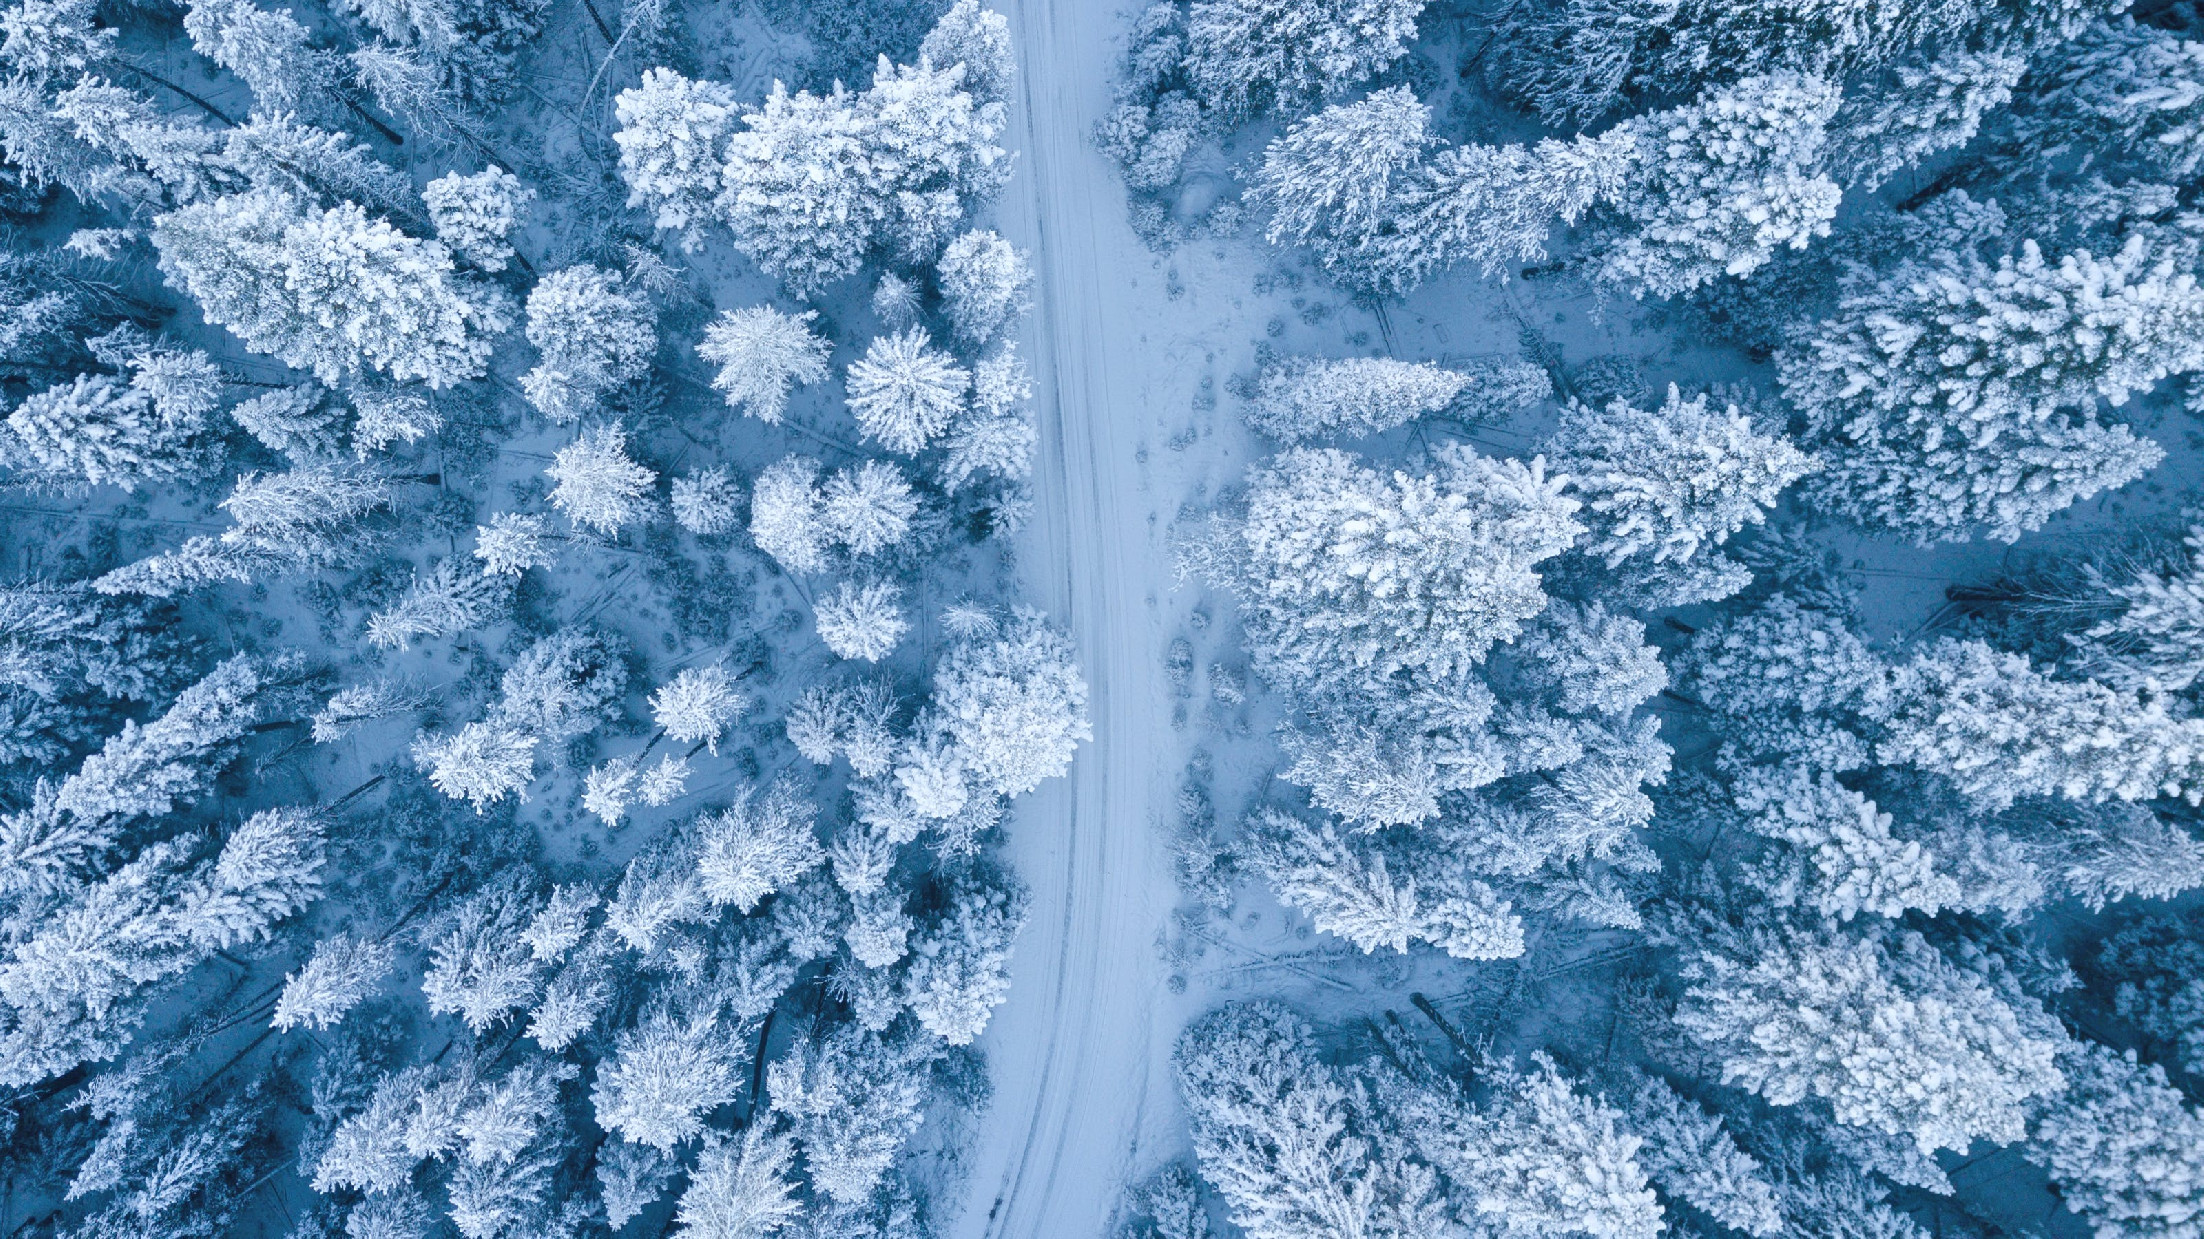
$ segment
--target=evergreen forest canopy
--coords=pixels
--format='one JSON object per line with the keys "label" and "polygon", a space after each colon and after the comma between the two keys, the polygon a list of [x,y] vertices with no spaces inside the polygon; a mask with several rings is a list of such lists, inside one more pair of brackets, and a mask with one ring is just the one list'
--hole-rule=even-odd
{"label": "evergreen forest canopy", "polygon": [[[0,1233],[46,1238],[919,1239],[975,1219],[965,1174],[994,1089],[987,1049],[1034,895],[1007,844],[1065,824],[1014,803],[1105,751],[1072,635],[1131,620],[1042,614],[1019,593],[1047,463],[1143,491],[1178,467],[1075,457],[1037,424],[1057,367],[1029,367],[1049,265],[994,208],[1034,168],[1012,137],[1024,87],[1010,20],[972,0],[291,0],[22,0],[0,8],[0,554]],[[2194,493],[2204,396],[2204,13],[2185,1],[1189,0],[1127,13],[1111,105],[1080,138],[1121,174],[1139,242],[1266,268],[1246,295],[1333,288],[1380,334],[1275,321],[1180,451],[1234,462],[1224,493],[1190,487],[1148,581],[1187,604],[1213,647],[1197,715],[1191,635],[1159,651],[1190,759],[1169,834],[1181,899],[1161,946],[1179,970],[1214,945],[1255,959],[1173,1028],[1183,1143],[1145,1159],[1113,1225],[1135,1236],[1819,1239],[2204,1238],[2204,512]],[[1510,319],[1519,348],[1470,356],[1394,346],[1409,319]],[[1935,581],[1944,606],[1906,613],[1873,571]],[[1556,331],[1524,306],[1592,304],[1600,331]],[[1249,944],[1272,925],[1317,947],[1284,960]],[[1112,830],[1167,830],[1138,806],[1097,813]]]}
{"label": "evergreen forest canopy", "polygon": [[[1462,298],[1502,304],[1520,328],[1520,356],[1416,360],[1363,337],[1354,356],[1262,350],[1233,393],[1266,453],[1225,501],[1181,525],[1181,572],[1228,599],[1248,665],[1277,698],[1278,782],[1221,822],[1206,753],[1188,768],[1180,841],[1182,950],[1196,959],[1252,883],[1341,950],[1379,954],[1448,999],[1229,1001],[1185,1028],[1175,1058],[1194,1156],[1158,1172],[1127,1201],[1139,1234],[1191,1239],[1221,1220],[1257,1239],[1346,1235],[1656,1236],[2204,1235],[2204,982],[2198,976],[2204,787],[2204,541],[2191,470],[2203,363],[2204,20],[2190,4],[1843,4],[1192,0],[1138,17],[1097,139],[1123,170],[1137,228],[1163,248],[1254,231],[1381,314],[1462,315]],[[1931,575],[1952,543],[2016,543],[1996,572],[1951,582],[1941,611],[1893,618],[1839,546],[1905,546]],[[1519,308],[1584,298],[1664,355],[1592,356]],[[1221,152],[1242,192],[1208,204]],[[1212,724],[1240,691],[1212,677]]]}

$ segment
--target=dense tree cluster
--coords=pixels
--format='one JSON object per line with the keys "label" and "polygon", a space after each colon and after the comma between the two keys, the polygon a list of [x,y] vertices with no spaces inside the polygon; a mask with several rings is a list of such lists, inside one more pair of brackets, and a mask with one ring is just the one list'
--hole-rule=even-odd
{"label": "dense tree cluster", "polygon": [[[2006,1147],[2099,1239],[2195,1234],[2204,1199],[2195,1146],[2204,1051],[2203,929],[2162,902],[2204,887],[2200,568],[2180,429],[2204,354],[2196,196],[2204,32],[2190,11],[2098,5],[1778,5],[1532,0],[1464,15],[1425,11],[1412,50],[1366,6],[1295,5],[1303,48],[1357,22],[1361,56],[1322,79],[1267,60],[1255,17],[1220,50],[1216,5],[1158,5],[1137,20],[1098,142],[1121,167],[1152,245],[1196,235],[1177,213],[1260,117],[1237,201],[1207,217],[1222,236],[1248,211],[1263,238],[1372,308],[1383,340],[1288,357],[1265,345],[1232,389],[1270,454],[1182,535],[1181,571],[1230,595],[1245,655],[1278,718],[1276,774],[1233,823],[1208,798],[1208,752],[1189,766],[1179,864],[1192,919],[1232,906],[1242,874],[1317,933],[1406,959],[1363,992],[1410,990],[1428,1030],[1337,996],[1224,1007],[1186,1029],[1176,1058],[1198,1176],[1173,1168],[1132,1198],[1140,1235],[1202,1236],[1213,1205],[1245,1234],[1820,1235],[2037,1232],[1959,1171]],[[1526,360],[1427,358],[1399,327],[1446,311],[1425,285],[1456,268],[1500,281]],[[1985,581],[1898,549],[1986,537],[2021,547]],[[1949,585],[1934,615],[1837,566]],[[1595,330],[1550,329],[1533,313],[1596,296]],[[1601,332],[1628,336],[1633,357],[1583,357]],[[1183,684],[1194,643],[1181,641],[1165,670]]]}
{"label": "dense tree cluster", "polygon": [[[1078,656],[1058,627],[1009,598],[998,538],[1018,528],[1035,434],[1015,338],[1035,291],[1028,259],[981,216],[1012,168],[1001,141],[1013,68],[1005,20],[970,0],[937,6],[862,90],[734,92],[663,67],[697,60],[669,5],[420,0],[261,8],[245,0],[109,11],[80,0],[27,0],[0,10],[0,206],[10,230],[0,276],[0,481],[15,491],[5,549],[21,574],[0,588],[0,1072],[12,1096],[0,1143],[14,1220],[28,1235],[555,1238],[665,1231],[700,1239],[931,1234],[921,1149],[983,1094],[978,1041],[1004,997],[1027,895],[997,857],[1009,801],[1066,772],[1090,732]],[[868,283],[830,306],[763,301],[777,290],[807,300],[864,270]]]}

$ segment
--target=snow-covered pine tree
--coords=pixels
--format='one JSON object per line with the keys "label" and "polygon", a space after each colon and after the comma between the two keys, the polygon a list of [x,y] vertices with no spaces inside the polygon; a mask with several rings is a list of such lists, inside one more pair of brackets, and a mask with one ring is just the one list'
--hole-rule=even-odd
{"label": "snow-covered pine tree", "polygon": [[506,575],[464,570],[457,556],[444,559],[425,572],[417,572],[406,594],[392,606],[370,615],[365,633],[370,644],[383,649],[406,650],[414,638],[451,636],[485,625],[497,618],[509,601],[512,583]]}
{"label": "snow-covered pine tree", "polygon": [[831,475],[820,490],[819,517],[829,536],[852,556],[863,558],[876,556],[904,543],[920,505],[902,471],[890,461],[869,460]]}
{"label": "snow-covered pine tree", "polygon": [[1748,524],[1760,524],[1785,487],[1814,470],[1815,460],[1778,435],[1760,433],[1735,405],[1716,413],[1704,394],[1686,401],[1673,384],[1661,409],[1651,413],[1618,399],[1599,412],[1577,403],[1566,410],[1546,448],[1550,466],[1565,477],[1584,505],[1582,518],[1592,531],[1581,550],[1640,582],[1639,590],[1658,606],[1707,601],[1709,590],[1734,585],[1737,574],[1717,548]]}
{"label": "snow-covered pine tree", "polygon": [[1481,662],[1495,643],[1513,639],[1546,602],[1534,565],[1563,551],[1583,530],[1573,517],[1579,506],[1544,469],[1544,462],[1484,458],[1457,443],[1436,449],[1430,473],[1380,475],[1339,450],[1298,450],[1282,454],[1252,473],[1244,517],[1225,526],[1218,548],[1194,547],[1195,567],[1237,591],[1258,672],[1316,697],[1338,686],[1381,682],[1405,669],[1440,679]]}
{"label": "snow-covered pine tree", "polygon": [[246,83],[260,111],[269,114],[295,113],[309,120],[336,120],[345,108],[338,93],[337,59],[333,53],[312,46],[310,32],[287,11],[271,12],[254,7],[248,0],[191,0],[182,24],[195,49]]}
{"label": "snow-covered pine tree", "polygon": [[819,596],[815,608],[815,623],[820,639],[829,651],[841,658],[876,662],[892,653],[910,627],[902,615],[902,590],[891,582],[873,580],[864,582],[843,581],[832,592]]}
{"label": "snow-covered pine tree", "polygon": [[1077,743],[1093,738],[1086,714],[1087,689],[1069,639],[1037,611],[1019,607],[1002,624],[997,634],[958,641],[944,654],[934,669],[932,705],[956,747],[958,759],[981,783],[1001,795],[1018,796],[1067,771]]}
{"label": "snow-covered pine tree", "polygon": [[785,412],[792,387],[820,382],[827,377],[830,345],[810,330],[818,312],[809,310],[790,315],[767,305],[723,312],[706,330],[696,350],[701,358],[718,367],[712,383],[725,397],[728,405],[771,425],[778,424]]}
{"label": "snow-covered pine tree", "polygon": [[557,555],[543,544],[551,538],[544,518],[536,515],[507,512],[493,515],[488,524],[476,526],[476,545],[471,554],[479,561],[483,574],[518,577],[529,569],[553,566],[557,561]]}
{"label": "snow-covered pine tree", "polygon": [[649,517],[651,488],[658,476],[655,471],[635,462],[627,453],[625,429],[615,422],[585,427],[572,442],[559,449],[545,472],[555,484],[550,494],[551,504],[577,525],[605,535],[616,535],[623,528]]}
{"label": "snow-covered pine tree", "polygon": [[1470,376],[1427,362],[1404,362],[1389,358],[1326,359],[1295,357],[1272,363],[1258,374],[1246,419],[1259,432],[1289,444],[1330,436],[1354,437],[1377,434],[1448,407],[1470,382]]}
{"label": "snow-covered pine tree", "polygon": [[428,182],[420,192],[439,239],[460,257],[486,272],[503,272],[516,255],[511,239],[536,193],[512,174],[494,165],[472,175],[453,172]]}
{"label": "snow-covered pine tree", "polygon": [[1266,112],[1290,113],[1339,95],[1368,80],[1406,53],[1425,0],[1196,0],[1187,23],[1186,72],[1204,106],[1224,124],[1235,124]]}
{"label": "snow-covered pine tree", "polygon": [[821,1038],[801,1042],[767,1068],[767,1091],[773,1111],[789,1116],[791,1132],[804,1152],[812,1187],[833,1201],[849,1206],[870,1199],[885,1178],[908,1137],[922,1121],[926,1074],[940,1044],[929,1037],[874,1033],[851,1025],[839,1025]]}
{"label": "snow-covered pine tree", "polygon": [[627,1140],[668,1151],[704,1132],[703,1115],[737,1096],[741,1036],[711,1014],[689,1015],[656,1008],[622,1034],[596,1074],[591,1098],[598,1124]]}
{"label": "snow-covered pine tree", "polygon": [[431,782],[448,797],[467,800],[480,813],[512,794],[525,800],[525,790],[534,777],[534,761],[538,738],[512,726],[478,720],[443,738],[419,737],[412,748],[413,761],[427,771]]}
{"label": "snow-covered pine tree", "polygon": [[1024,256],[994,231],[975,229],[959,235],[944,248],[936,264],[936,276],[945,314],[957,338],[974,348],[986,345],[1031,307],[1032,272]]}
{"label": "snow-covered pine tree", "polygon": [[1316,1239],[1320,1236],[1427,1233],[1441,1226],[1446,1205],[1432,1167],[1377,1145],[1354,1124],[1354,1098],[1335,1071],[1318,1057],[1312,1029],[1292,1012],[1271,1003],[1248,1003],[1215,1011],[1192,1024],[1180,1037],[1174,1058],[1180,1093],[1188,1110],[1195,1155],[1204,1177],[1227,1203],[1230,1219],[1253,1239]]}
{"label": "snow-covered pine tree", "polygon": [[628,287],[618,274],[584,264],[554,271],[537,283],[527,299],[526,339],[540,351],[540,361],[519,380],[531,403],[558,425],[574,422],[590,411],[602,394],[645,375],[658,345],[654,311],[646,297]]}
{"label": "snow-covered pine tree", "polygon": [[694,869],[704,895],[713,905],[731,905],[747,916],[765,897],[788,886],[825,862],[825,854],[815,838],[815,813],[792,781],[780,780],[763,789],[744,787],[726,810],[700,818],[695,829],[697,856]]}
{"label": "snow-covered pine tree", "polygon": [[685,745],[704,744],[713,752],[725,730],[750,707],[749,696],[736,688],[723,662],[685,669],[663,685],[649,698],[655,723],[676,743]]}
{"label": "snow-covered pine tree", "polygon": [[821,514],[822,497],[819,486],[820,462],[809,457],[789,456],[759,473],[751,496],[750,534],[757,547],[773,558],[785,571],[804,576],[822,571],[828,566],[832,534]]}
{"label": "snow-covered pine tree", "polygon": [[991,882],[975,878],[950,884],[942,897],[946,906],[940,916],[920,926],[909,942],[910,962],[902,980],[905,1002],[920,1026],[952,1045],[968,1045],[983,1031],[993,1011],[1009,994],[1008,966],[1013,942],[1024,922],[1026,901],[1022,890],[999,881]]}
{"label": "snow-covered pine tree", "polygon": [[1913,1140],[1924,1155],[1940,1148],[1965,1149],[1977,1138],[2009,1143],[2024,1136],[2030,1099],[2056,1095],[2066,1084],[2055,1061],[2065,1038],[2040,1010],[2015,1009],[2014,998],[1976,973],[1958,968],[1918,934],[1905,929],[1865,938],[1813,925],[1772,922],[1697,952],[1684,971],[1692,985],[1675,1017],[1678,1026],[1723,1060],[1723,1077],[1777,1105],[1795,1105],[1814,1097],[1831,1105],[1839,1122]]}
{"label": "snow-covered pine tree", "polygon": [[864,357],[850,364],[846,383],[848,403],[864,436],[900,453],[915,454],[928,448],[964,409],[972,374],[948,355],[932,348],[929,336],[921,327],[872,340]]}
{"label": "snow-covered pine tree", "polygon": [[2164,28],[2110,15],[2082,30],[2028,86],[2028,105],[2015,116],[2013,139],[2033,160],[2048,160],[2081,148],[2097,161],[2117,159],[2131,163],[2140,177],[2177,183],[2193,176],[2204,156],[2204,45]]}
{"label": "snow-covered pine tree", "polygon": [[734,130],[738,110],[734,93],[723,84],[689,79],[664,66],[645,70],[638,84],[617,95],[614,114],[620,126],[613,136],[620,153],[620,171],[630,190],[628,206],[651,209],[657,228],[675,231],[685,252],[702,248],[705,225],[719,217],[715,200],[722,190],[722,168],[728,135]]}
{"label": "snow-covered pine tree", "polygon": [[1828,164],[1841,183],[1873,192],[1899,172],[1933,155],[1966,145],[1976,136],[1986,116],[2006,106],[2027,68],[2027,58],[2002,49],[1976,51],[1959,49],[1921,63],[1899,63],[1877,89],[1850,92],[1830,124]]}
{"label": "snow-covered pine tree", "polygon": [[2023,1148],[2027,1157],[2044,1168],[2069,1208],[2092,1226],[2098,1239],[2140,1239],[2146,1235],[2175,1239],[2194,1228],[2204,1196],[2204,1120],[2168,1082],[2162,1067],[2139,1064],[2132,1050],[2123,1056],[2094,1043],[2080,1043],[2061,1059],[2070,1088],[2051,1104]]}
{"label": "snow-covered pine tree", "polygon": [[2085,565],[2087,582],[2119,612],[2069,636],[2074,666],[2090,678],[2121,690],[2156,694],[2185,692],[2204,674],[2204,526],[2191,526],[2183,542],[2188,552],[2186,562],[2166,565],[2166,572],[2137,568],[2126,581],[2113,580],[2095,564]]}
{"label": "snow-covered pine tree", "polygon": [[2163,457],[2157,445],[2095,419],[2099,400],[2118,406],[2166,377],[2204,367],[2204,290],[2185,269],[2194,244],[2176,230],[2145,227],[2105,259],[2081,249],[2052,263],[2032,241],[1991,265],[1968,250],[1935,252],[1845,296],[1833,317],[1801,330],[1777,360],[1784,394],[1807,414],[1808,442],[1829,466],[1809,487],[1821,505],[1876,527],[1906,533],[1923,542],[1966,540],[1979,524],[2008,542],[2082,498],[2133,479]]}
{"label": "snow-covered pine tree", "polygon": [[963,66],[962,86],[981,104],[1007,104],[1017,68],[1007,20],[1002,14],[982,7],[978,0],[956,0],[921,41],[918,51],[922,61],[945,68]]}
{"label": "snow-covered pine tree", "polygon": [[1599,277],[1638,296],[1668,297],[1688,292],[1724,275],[1744,276],[1769,262],[1780,247],[1803,249],[1813,237],[1827,235],[1842,192],[1823,170],[1825,132],[1839,105],[1840,91],[1828,81],[1792,71],[1744,78],[1688,105],[1627,122],[1618,129],[1638,145],[1633,173],[1615,181],[1595,230],[1606,236],[1594,265]]}
{"label": "snow-covered pine tree", "polygon": [[2055,680],[2035,669],[2025,656],[2001,652],[1978,640],[1942,639],[1916,654],[1894,677],[1897,706],[1875,755],[1884,763],[1912,765],[1949,778],[1970,798],[1998,810],[2025,795],[2051,795],[2087,802],[2178,796],[2192,803],[2204,800],[2204,720],[2170,715],[2162,703],[2086,680]]}

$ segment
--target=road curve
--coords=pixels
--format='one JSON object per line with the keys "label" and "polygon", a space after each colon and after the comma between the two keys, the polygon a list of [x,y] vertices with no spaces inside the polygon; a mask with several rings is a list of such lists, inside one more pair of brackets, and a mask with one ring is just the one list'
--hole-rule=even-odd
{"label": "road curve", "polygon": [[1151,262],[1129,235],[1124,190],[1088,136],[1107,103],[1120,19],[1107,0],[999,0],[1012,24],[1021,70],[1009,136],[1020,163],[999,215],[1002,231],[1033,256],[1038,288],[1024,348],[1033,370],[1040,430],[1032,522],[1021,547],[1026,596],[1068,627],[1082,655],[1095,734],[1069,774],[1020,801],[1009,829],[1008,856],[1032,891],[1031,913],[1014,958],[1011,993],[984,1038],[996,1088],[969,1166],[968,1197],[952,1223],[958,1237],[1082,1239],[1101,1235],[1132,1168],[1142,1128],[1170,1115],[1164,975],[1156,944],[1176,895],[1156,824],[1168,787],[1169,698],[1163,678],[1157,592],[1169,589],[1162,540],[1148,520],[1140,478],[1142,330],[1168,318],[1156,280],[1133,281]]}

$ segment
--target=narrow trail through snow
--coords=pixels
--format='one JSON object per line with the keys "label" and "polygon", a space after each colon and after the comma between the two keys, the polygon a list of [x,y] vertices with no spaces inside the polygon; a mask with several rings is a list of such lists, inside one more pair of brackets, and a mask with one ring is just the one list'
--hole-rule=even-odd
{"label": "narrow trail through snow", "polygon": [[1173,1110],[1164,1065],[1174,1027],[1156,942],[1176,897],[1155,819],[1171,781],[1170,702],[1160,665],[1162,619],[1156,597],[1169,589],[1167,548],[1141,494],[1144,372],[1157,363],[1141,337],[1171,316],[1158,280],[1134,280],[1153,263],[1131,235],[1115,171],[1088,139],[1107,99],[1119,18],[1107,0],[1009,0],[1008,9],[1022,71],[1011,125],[1019,165],[1001,213],[1004,233],[1034,256],[1038,303],[1025,344],[1034,375],[1041,434],[1033,519],[1021,550],[1028,598],[1070,628],[1090,684],[1094,742],[1081,748],[1070,775],[1021,800],[1010,829],[1009,858],[1032,891],[1031,915],[1014,957],[1011,994],[985,1036],[995,1088],[954,1229],[960,1237],[1099,1237],[1128,1175],[1141,1131]]}

